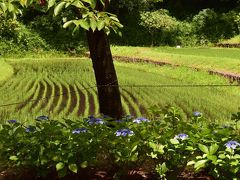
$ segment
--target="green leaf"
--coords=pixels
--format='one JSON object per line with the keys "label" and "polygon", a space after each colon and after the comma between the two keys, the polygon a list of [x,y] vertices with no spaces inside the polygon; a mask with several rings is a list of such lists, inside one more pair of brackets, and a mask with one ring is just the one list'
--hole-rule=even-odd
{"label": "green leaf", "polygon": [[97,27],[97,23],[95,19],[91,19],[90,22],[90,26],[94,33],[94,31],[95,31]]}
{"label": "green leaf", "polygon": [[212,144],[209,149],[209,154],[211,155],[215,154],[219,147],[217,144]]}
{"label": "green leaf", "polygon": [[205,165],[208,160],[199,160],[201,161],[197,161],[194,166],[195,169],[198,170],[204,167],[205,167]]}
{"label": "green leaf", "polygon": [[187,166],[190,166],[195,164],[195,161],[189,161],[187,164]]}
{"label": "green leaf", "polygon": [[235,166],[239,165],[239,161],[237,160],[229,163],[233,166]]}
{"label": "green leaf", "polygon": [[240,155],[238,154],[236,154],[232,157],[236,159],[240,159]]}
{"label": "green leaf", "polygon": [[85,20],[81,19],[80,21],[79,19],[79,24],[83,29],[88,30],[89,30],[90,26],[88,22]]}
{"label": "green leaf", "polygon": [[131,153],[135,151],[137,149],[138,145],[135,145],[131,151]]}
{"label": "green leaf", "polygon": [[110,19],[115,20],[113,21],[119,22],[118,18],[114,16],[110,16]]}
{"label": "green leaf", "polygon": [[203,152],[207,154],[209,153],[208,147],[202,144],[198,144],[199,149]]}
{"label": "green leaf", "polygon": [[59,171],[65,167],[65,164],[61,162],[60,162],[56,164],[56,170]]}
{"label": "green leaf", "polygon": [[77,0],[73,2],[72,5],[78,8],[83,8],[84,6],[84,4],[80,1]]}
{"label": "green leaf", "polygon": [[78,169],[77,165],[75,164],[69,164],[68,166],[69,170],[70,170],[75,173],[77,173]]}
{"label": "green leaf", "polygon": [[20,0],[21,7],[22,5],[23,7],[27,5],[27,0]]}
{"label": "green leaf", "polygon": [[190,151],[194,151],[195,150],[192,146],[188,146],[187,145],[186,150]]}
{"label": "green leaf", "polygon": [[48,3],[48,9],[49,9],[55,5],[56,0],[49,0]]}
{"label": "green leaf", "polygon": [[164,177],[166,173],[169,169],[167,167],[165,162],[161,164],[159,164],[157,165],[155,170],[157,171],[160,176],[160,177]]}
{"label": "green leaf", "polygon": [[219,157],[221,159],[225,159],[227,157],[223,154],[220,154]]}
{"label": "green leaf", "polygon": [[61,11],[64,7],[66,3],[67,2],[61,2],[55,7],[54,11],[54,15],[57,16]]}
{"label": "green leaf", "polygon": [[104,27],[104,23],[105,25],[104,21],[100,20],[97,22],[97,27],[98,31],[102,30]]}
{"label": "green leaf", "polygon": [[175,145],[180,143],[179,142],[177,139],[176,139],[170,139],[171,144]]}
{"label": "green leaf", "polygon": [[10,155],[9,160],[16,161],[18,160],[18,157],[16,156],[11,156]]}
{"label": "green leaf", "polygon": [[96,0],[91,0],[91,4],[90,5],[92,9],[95,9],[96,5]]}
{"label": "green leaf", "polygon": [[88,162],[86,161],[84,161],[84,162],[80,164],[81,168],[86,168],[88,166]]}
{"label": "green leaf", "polygon": [[206,157],[214,163],[217,161],[217,156],[213,155],[209,155]]}
{"label": "green leaf", "polygon": [[68,22],[64,23],[63,28],[66,28],[70,26],[73,22],[72,20],[70,21],[66,21]]}
{"label": "green leaf", "polygon": [[157,154],[156,154],[152,152],[151,151],[150,157],[154,159],[157,158]]}
{"label": "green leaf", "polygon": [[7,11],[7,7],[5,3],[0,3],[0,6],[3,12]]}

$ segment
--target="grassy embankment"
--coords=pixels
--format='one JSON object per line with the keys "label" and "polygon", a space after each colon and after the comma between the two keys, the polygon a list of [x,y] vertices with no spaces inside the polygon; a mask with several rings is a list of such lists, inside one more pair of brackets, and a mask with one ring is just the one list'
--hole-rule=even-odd
{"label": "grassy embankment", "polygon": [[198,68],[206,71],[211,70],[220,71],[230,73],[234,73],[240,75],[240,49],[232,48],[233,49],[219,48],[183,48],[159,47],[134,47],[120,46],[112,47],[113,55],[143,58],[147,58],[156,61],[161,61],[171,63],[174,65],[177,65],[189,67]]}

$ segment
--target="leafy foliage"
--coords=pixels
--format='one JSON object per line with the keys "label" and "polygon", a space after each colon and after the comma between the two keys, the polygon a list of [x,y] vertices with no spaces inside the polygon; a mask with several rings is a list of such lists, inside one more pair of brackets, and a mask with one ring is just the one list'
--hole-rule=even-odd
{"label": "leafy foliage", "polygon": [[167,10],[161,9],[156,11],[150,12],[143,12],[139,15],[141,15],[141,20],[140,25],[144,26],[148,31],[151,35],[152,39],[152,45],[154,45],[154,36],[157,30],[164,31],[169,31],[174,28],[176,23],[176,19],[170,16],[169,15]]}
{"label": "leafy foliage", "polygon": [[[146,161],[151,162],[156,171],[161,178],[165,178],[174,173],[179,169],[186,167],[190,170],[192,165],[196,172],[207,169],[210,174],[216,177],[237,178],[239,173],[240,144],[237,142],[229,141],[237,138],[238,130],[233,128],[226,128],[214,123],[209,123],[201,116],[197,117],[199,121],[184,120],[178,115],[178,110],[174,108],[170,108],[168,112],[151,121],[141,118],[135,119],[130,116],[126,116],[121,120],[116,121],[106,116],[97,118],[91,116],[80,121],[65,120],[62,122],[54,120],[45,116],[38,117],[36,122],[30,125],[26,125],[21,123],[16,120],[11,120],[1,125],[0,134],[0,159],[9,167],[32,167],[37,169],[41,176],[46,176],[53,167],[58,173],[59,177],[65,176],[68,172],[77,173],[80,168],[86,168],[87,166],[102,167],[110,167],[117,166],[123,173],[132,167],[140,166]],[[174,120],[169,122],[169,119],[178,119],[177,127]],[[194,120],[196,116],[191,117]]]}

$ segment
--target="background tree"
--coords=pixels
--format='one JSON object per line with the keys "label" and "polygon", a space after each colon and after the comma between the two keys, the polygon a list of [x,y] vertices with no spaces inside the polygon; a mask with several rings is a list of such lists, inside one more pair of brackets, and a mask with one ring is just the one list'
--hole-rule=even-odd
{"label": "background tree", "polygon": [[144,26],[147,29],[151,36],[151,45],[153,46],[155,42],[154,40],[156,31],[168,31],[175,27],[176,22],[177,23],[175,18],[174,18],[169,15],[167,10],[160,9],[160,10],[150,12],[150,11],[140,13],[141,19],[140,25]]}
{"label": "background tree", "polygon": [[22,14],[22,8],[33,8],[40,9],[45,12],[49,10],[56,16],[65,11],[71,11],[73,16],[67,16],[63,18],[64,23],[63,27],[66,28],[73,25],[73,32],[77,31],[80,27],[87,31],[87,38],[94,71],[97,84],[98,92],[98,97],[100,108],[100,112],[106,115],[117,118],[122,116],[122,107],[120,94],[116,72],[114,67],[113,60],[107,35],[109,35],[111,29],[116,33],[121,34],[119,29],[123,27],[119,21],[116,15],[106,12],[110,2],[109,0],[42,0],[38,1],[34,0],[10,0],[7,1],[3,0],[0,1],[0,14],[3,14],[6,18],[10,16],[16,18],[18,14]]}

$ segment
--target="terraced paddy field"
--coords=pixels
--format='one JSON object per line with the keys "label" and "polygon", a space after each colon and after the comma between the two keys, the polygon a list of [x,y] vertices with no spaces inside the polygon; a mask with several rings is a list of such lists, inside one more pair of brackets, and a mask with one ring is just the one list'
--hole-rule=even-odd
{"label": "terraced paddy field", "polygon": [[[14,73],[9,72],[10,75],[0,81],[0,120],[3,121],[10,119],[18,119],[22,121],[30,121],[40,115],[48,115],[52,118],[56,119],[69,118],[76,120],[83,116],[94,115],[99,114],[99,108],[97,100],[97,94],[93,70],[90,60],[85,58],[65,58],[61,59],[8,59],[4,61],[7,66],[12,68]],[[123,107],[126,114],[131,114],[137,116],[145,115],[151,105],[158,105],[162,107],[169,105],[178,107],[185,116],[190,116],[193,111],[199,111],[213,120],[217,120],[224,121],[230,117],[232,113],[236,112],[240,106],[240,87],[232,86],[215,86],[211,87],[207,86],[191,86],[196,84],[201,85],[221,85],[230,84],[228,79],[214,75],[210,75],[206,72],[198,71],[185,67],[157,66],[152,64],[115,62],[120,85]]]}

